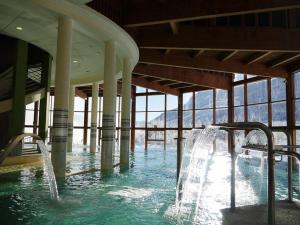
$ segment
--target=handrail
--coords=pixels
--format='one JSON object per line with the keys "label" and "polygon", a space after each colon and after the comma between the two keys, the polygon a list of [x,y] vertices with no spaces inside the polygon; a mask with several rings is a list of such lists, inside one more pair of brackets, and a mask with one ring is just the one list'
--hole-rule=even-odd
{"label": "handrail", "polygon": [[[274,142],[273,144],[274,137],[272,132],[270,128],[269,128],[264,124],[257,122],[235,122],[233,123],[226,123],[216,124],[213,126],[219,126],[221,130],[222,129],[228,131],[232,129],[244,130],[249,129],[259,129],[263,131],[266,135],[267,136],[268,148],[267,152],[268,156],[268,210],[268,225],[275,225],[275,188],[274,167],[274,150],[273,152]],[[232,154],[232,160],[234,160],[234,154]],[[235,191],[230,192],[235,195]],[[231,171],[234,173],[234,170]]]}
{"label": "handrail", "polygon": [[1,165],[7,156],[17,147],[18,143],[24,139],[26,137],[32,137],[38,140],[42,140],[38,135],[31,133],[23,133],[14,138],[14,140],[9,143],[4,149],[3,153],[0,154],[0,165]]}

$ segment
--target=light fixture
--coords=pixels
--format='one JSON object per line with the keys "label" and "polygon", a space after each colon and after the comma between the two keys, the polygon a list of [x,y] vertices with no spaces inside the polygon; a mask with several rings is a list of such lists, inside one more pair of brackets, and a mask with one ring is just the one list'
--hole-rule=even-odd
{"label": "light fixture", "polygon": [[78,63],[78,61],[77,60],[73,60],[73,63]]}
{"label": "light fixture", "polygon": [[20,31],[24,30],[23,29],[22,27],[18,26],[15,28]]}

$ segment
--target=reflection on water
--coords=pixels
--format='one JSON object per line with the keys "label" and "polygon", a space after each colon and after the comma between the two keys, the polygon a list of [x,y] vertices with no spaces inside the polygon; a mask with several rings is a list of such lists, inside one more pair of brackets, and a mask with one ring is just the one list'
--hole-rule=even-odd
{"label": "reflection on water", "polygon": [[[172,149],[165,150],[149,148],[147,152],[142,149],[137,149],[130,157],[130,167],[128,171],[120,174],[117,168],[111,177],[102,177],[100,172],[77,175],[67,177],[66,184],[58,187],[61,199],[59,203],[53,202],[49,197],[47,179],[40,169],[24,169],[19,172],[0,176],[0,202],[1,224],[33,225],[48,224],[76,224],[131,225],[151,224],[158,225],[173,225],[178,224],[177,219],[172,212],[176,196],[176,150]],[[215,152],[207,165],[207,172],[206,179],[203,185],[201,199],[197,216],[198,224],[223,224],[220,209],[229,207],[230,193],[230,157],[225,150]],[[250,155],[237,159],[236,166],[237,170],[236,193],[237,205],[257,204],[265,201],[266,185],[265,175],[261,176],[260,157]],[[73,173],[100,167],[100,157],[98,153],[92,155],[79,149],[75,149],[72,153],[68,153],[68,171]],[[285,198],[287,194],[286,177],[286,170],[276,171],[277,198]],[[283,162],[278,167],[286,168],[286,164]],[[295,187],[294,197],[299,198],[298,194]],[[194,224],[190,220],[183,224]],[[299,178],[295,177],[295,185]]]}

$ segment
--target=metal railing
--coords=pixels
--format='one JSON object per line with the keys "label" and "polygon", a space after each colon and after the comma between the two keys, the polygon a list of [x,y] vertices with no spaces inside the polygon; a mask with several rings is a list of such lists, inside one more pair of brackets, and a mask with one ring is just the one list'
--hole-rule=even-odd
{"label": "metal railing", "polygon": [[[287,144],[284,148],[290,149],[296,147],[291,145],[291,136],[289,132],[285,129],[269,128],[264,124],[257,122],[235,122],[233,123],[224,123],[214,125],[218,126],[222,129],[227,131],[236,130],[242,130],[257,129],[261,130],[266,134],[267,140],[268,145],[266,151],[267,151],[268,175],[268,205],[267,203],[268,211],[268,225],[275,225],[275,183],[274,170],[275,154],[285,155],[288,156],[288,195],[289,201],[292,201],[292,157],[297,158],[300,162],[300,154],[292,151],[285,151],[281,149],[279,150],[274,149],[274,139],[273,132],[282,132],[286,134],[287,138]],[[235,154],[234,149],[231,149],[231,161],[232,159],[231,168],[231,205],[233,211],[235,207],[235,164],[234,162],[235,158]],[[260,149],[260,151],[264,150],[265,149]]]}

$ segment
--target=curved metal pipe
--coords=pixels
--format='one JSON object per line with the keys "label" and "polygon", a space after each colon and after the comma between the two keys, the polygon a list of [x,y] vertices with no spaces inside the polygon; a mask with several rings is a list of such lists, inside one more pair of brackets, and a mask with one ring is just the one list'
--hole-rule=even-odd
{"label": "curved metal pipe", "polygon": [[215,126],[219,126],[221,129],[228,130],[234,129],[237,130],[255,129],[259,129],[261,130],[266,134],[268,143],[268,152],[267,150],[268,158],[268,225],[275,225],[275,188],[274,167],[274,137],[272,132],[270,128],[269,128],[264,124],[257,122],[235,122],[233,123],[227,123],[215,124]]}
{"label": "curved metal pipe", "polygon": [[7,156],[17,147],[18,143],[24,139],[26,137],[32,137],[38,140],[42,140],[38,135],[31,133],[25,133],[20,135],[19,135],[11,142],[6,146],[0,156],[0,165],[1,165]]}

